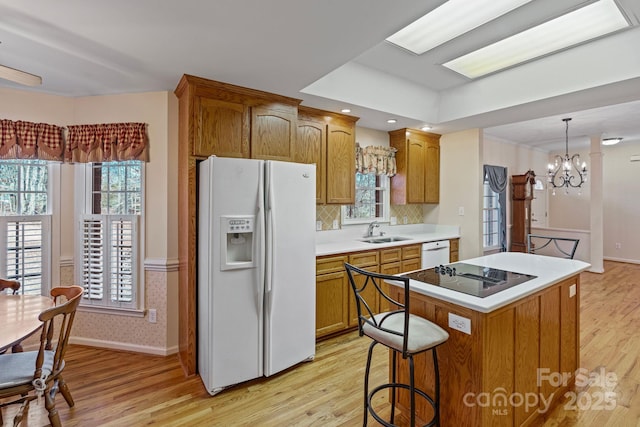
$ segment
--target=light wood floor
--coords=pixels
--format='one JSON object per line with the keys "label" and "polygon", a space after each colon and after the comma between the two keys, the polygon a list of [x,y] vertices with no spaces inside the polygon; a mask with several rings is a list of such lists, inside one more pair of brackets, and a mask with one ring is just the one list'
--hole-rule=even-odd
{"label": "light wood floor", "polygon": [[[77,346],[70,346],[67,359],[66,378],[76,402],[75,408],[69,409],[60,395],[56,400],[64,426],[139,426],[146,425],[203,426],[362,426],[362,382],[364,363],[369,340],[351,333],[318,344],[316,359],[267,380],[256,380],[228,390],[214,397],[207,395],[198,377],[185,378],[175,356],[164,358]],[[588,373],[616,374],[617,380],[605,390],[615,392],[614,410],[596,409],[598,396],[604,390],[597,384],[578,388],[584,393],[572,406],[570,401],[550,414],[545,424],[549,426],[640,426],[640,265],[605,262],[606,274],[583,273],[581,303],[581,367]],[[381,349],[376,353],[373,382],[383,381],[387,374],[387,356]],[[28,427],[48,425],[44,407],[33,403],[29,413]],[[5,423],[11,420],[14,408],[4,408]],[[384,395],[378,403],[386,405]]]}

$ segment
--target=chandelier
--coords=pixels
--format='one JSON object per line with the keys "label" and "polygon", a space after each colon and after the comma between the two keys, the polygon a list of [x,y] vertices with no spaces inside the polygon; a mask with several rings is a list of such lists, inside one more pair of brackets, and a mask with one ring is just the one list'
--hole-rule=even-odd
{"label": "chandelier", "polygon": [[[552,187],[554,196],[556,188],[564,188],[567,195],[569,188],[581,188],[582,184],[587,181],[587,166],[585,161],[581,163],[579,154],[575,154],[569,158],[568,149],[568,125],[571,118],[563,118],[566,125],[565,148],[566,148],[564,157],[556,154],[554,164],[548,164],[548,182]],[[580,194],[580,189],[577,194]]]}

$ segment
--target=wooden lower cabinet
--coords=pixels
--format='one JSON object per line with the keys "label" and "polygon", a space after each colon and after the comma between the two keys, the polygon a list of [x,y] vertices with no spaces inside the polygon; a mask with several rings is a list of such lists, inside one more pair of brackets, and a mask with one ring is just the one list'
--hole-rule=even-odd
{"label": "wooden lower cabinet", "polygon": [[[579,274],[490,313],[482,313],[443,301],[412,292],[411,311],[439,325],[449,333],[449,340],[437,348],[441,385],[441,402],[440,425],[444,427],[509,426],[536,425],[552,407],[558,404],[575,382],[575,373],[579,366]],[[416,386],[431,394],[434,388],[431,351],[415,357]],[[467,334],[449,327],[449,313],[471,320],[471,333]],[[427,405],[420,402],[418,406],[418,416],[422,421],[431,419],[431,412]],[[400,393],[397,399],[401,411],[405,412],[409,405],[407,393]],[[400,359],[398,370],[401,380],[407,380],[408,365]],[[553,380],[558,374],[566,376],[567,382],[559,385]],[[395,298],[401,297],[404,291],[395,287],[390,291]],[[529,398],[529,407],[523,403],[512,405],[508,401],[519,402],[520,397]]]}
{"label": "wooden lower cabinet", "polygon": [[450,258],[449,262],[451,263],[458,262],[459,260],[459,239],[450,239]]}
{"label": "wooden lower cabinet", "polygon": [[321,337],[345,330],[348,326],[348,306],[350,287],[344,265],[348,258],[347,256],[330,256],[326,257],[319,257],[316,262],[316,337]]}
{"label": "wooden lower cabinet", "polygon": [[[413,244],[382,249],[317,257],[316,263],[316,338],[318,339],[357,328],[358,322],[358,315],[354,296],[344,266],[345,262],[366,270],[391,275],[419,269],[421,262],[421,244]],[[383,298],[378,298],[372,310],[376,312],[381,312],[389,310],[389,303]],[[360,278],[355,276],[356,283],[361,285]],[[368,292],[375,292],[375,288],[369,288]]]}
{"label": "wooden lower cabinet", "polygon": [[[372,272],[379,272],[379,264],[380,254],[378,250],[371,251],[349,254],[349,263],[359,268]],[[348,323],[348,327],[358,327],[358,315],[355,296],[353,294],[353,290],[349,288]],[[377,289],[373,286],[368,286],[362,294],[367,301],[375,301],[370,309],[377,313],[379,310],[379,298],[377,298]],[[354,279],[356,286],[361,287],[365,284],[363,276],[355,274]]]}

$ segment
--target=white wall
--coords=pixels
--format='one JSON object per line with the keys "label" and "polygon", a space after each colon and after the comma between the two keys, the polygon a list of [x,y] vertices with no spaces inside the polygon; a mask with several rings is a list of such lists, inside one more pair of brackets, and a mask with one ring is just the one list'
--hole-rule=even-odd
{"label": "white wall", "polygon": [[372,146],[382,146],[389,147],[389,136],[388,132],[368,128],[360,127],[356,127],[356,141],[361,147]]}
{"label": "white wall", "polygon": [[[459,226],[461,235],[459,252],[460,260],[468,259],[482,255],[482,171],[481,156],[482,132],[478,128],[465,131],[442,135],[440,139],[440,203],[436,205],[424,205],[423,211],[425,223]],[[464,213],[460,215],[462,209]]]}
{"label": "white wall", "polygon": [[[603,221],[604,225],[603,236],[603,249],[605,258],[621,261],[640,263],[640,162],[630,162],[630,156],[635,155],[640,155],[640,140],[630,141],[623,140],[619,145],[603,147]],[[616,248],[616,243],[620,243],[620,248]]]}

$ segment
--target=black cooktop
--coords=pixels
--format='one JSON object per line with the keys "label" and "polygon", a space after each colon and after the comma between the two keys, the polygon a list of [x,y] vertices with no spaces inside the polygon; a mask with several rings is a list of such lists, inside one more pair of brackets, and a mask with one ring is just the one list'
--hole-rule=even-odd
{"label": "black cooktop", "polygon": [[483,298],[536,278],[537,276],[485,267],[463,263],[455,263],[417,271],[401,275],[411,279],[438,286],[471,295]]}

